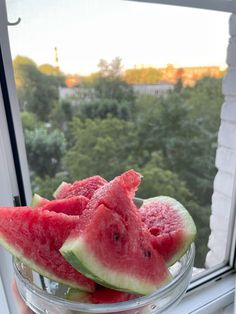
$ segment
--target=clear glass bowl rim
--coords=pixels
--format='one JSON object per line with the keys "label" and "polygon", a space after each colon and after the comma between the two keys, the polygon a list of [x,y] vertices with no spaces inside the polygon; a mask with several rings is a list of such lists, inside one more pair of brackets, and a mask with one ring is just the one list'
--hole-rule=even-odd
{"label": "clear glass bowl rim", "polygon": [[31,283],[25,278],[21,274],[15,263],[15,259],[13,256],[13,264],[16,276],[17,276],[18,280],[24,284],[30,292],[42,299],[56,306],[67,308],[71,310],[86,311],[89,313],[98,313],[105,312],[110,313],[128,310],[147,305],[161,297],[176,287],[191,270],[193,263],[195,255],[195,247],[193,242],[189,248],[181,259],[185,257],[186,258],[186,262],[181,269],[177,276],[172,279],[168,284],[163,286],[151,294],[146,296],[140,296],[139,298],[128,301],[110,304],[96,304],[80,303],[63,299],[52,294],[48,294],[47,291],[41,289]]}

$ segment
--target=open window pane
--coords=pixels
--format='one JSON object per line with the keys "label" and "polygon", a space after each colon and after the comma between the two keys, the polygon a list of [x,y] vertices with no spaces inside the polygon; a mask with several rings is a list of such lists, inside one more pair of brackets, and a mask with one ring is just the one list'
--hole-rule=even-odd
{"label": "open window pane", "polygon": [[[222,232],[227,235],[232,191],[221,182],[230,182],[234,179],[233,174],[216,172],[227,157],[227,146],[221,145],[217,150],[221,108],[224,101],[222,90],[222,80],[227,70],[225,62],[228,37],[228,24],[229,14],[201,10],[123,1],[66,1],[34,2],[25,0],[20,2],[7,0],[8,14],[11,19],[21,17],[21,23],[9,30],[16,84],[31,175],[32,190],[49,199],[61,181],[71,181],[98,174],[109,180],[130,167],[141,172],[144,176],[138,196],[144,198],[160,195],[168,195],[178,199],[189,209],[197,225],[198,233],[195,266],[201,269],[223,262],[216,255],[226,244]],[[216,254],[210,254],[206,265],[206,256],[209,251],[208,242],[210,246],[217,242]],[[210,223],[213,230],[219,229],[220,241],[211,236]],[[221,215],[211,215],[213,194],[213,203]],[[222,214],[222,208],[227,208],[227,215]],[[225,126],[226,137],[230,130]],[[216,151],[218,158],[215,168]]]}

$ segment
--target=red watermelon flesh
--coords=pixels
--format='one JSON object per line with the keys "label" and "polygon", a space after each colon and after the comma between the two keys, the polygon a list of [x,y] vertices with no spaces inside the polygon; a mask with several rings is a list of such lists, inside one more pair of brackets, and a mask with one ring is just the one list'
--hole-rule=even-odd
{"label": "red watermelon flesh", "polygon": [[96,289],[93,293],[83,292],[76,289],[70,288],[66,295],[66,298],[71,301],[76,301],[81,303],[100,304],[108,304],[128,301],[138,297],[136,295],[111,289],[103,287],[99,287],[99,289]]}
{"label": "red watermelon flesh", "polygon": [[81,195],[86,197],[90,199],[93,195],[96,190],[108,182],[100,176],[93,176],[82,180],[75,181],[74,183],[70,183],[62,182],[53,195],[55,199],[60,199],[69,198],[75,196],[79,196]]}
{"label": "red watermelon flesh", "polygon": [[[81,220],[78,228],[73,230],[60,251],[69,262],[87,276],[104,286],[131,293],[142,294],[147,294],[152,292],[165,283],[170,280],[170,275],[162,256],[152,247],[150,234],[143,224],[139,213],[130,196],[133,195],[140,181],[140,175],[131,169],[130,171],[108,183],[95,192],[87,207],[81,216]],[[129,178],[124,185],[124,177]]]}
{"label": "red watermelon flesh", "polygon": [[190,245],[194,240],[196,233],[196,228],[192,218],[186,209],[176,200],[172,198],[164,196],[153,198],[144,201],[144,203],[139,210],[142,216],[143,221],[149,230],[150,233],[153,237],[152,242],[154,247],[164,258],[168,265],[171,265],[179,259],[185,252]]}
{"label": "red watermelon flesh", "polygon": [[51,279],[82,290],[91,291],[95,290],[95,283],[91,280],[87,278],[73,268],[63,257],[58,250],[62,245],[72,229],[78,225],[79,216],[70,216],[53,212],[45,211],[40,208],[22,207],[0,207],[0,243],[15,256],[22,260],[24,263],[42,275]]}
{"label": "red watermelon flesh", "polygon": [[89,199],[83,196],[76,196],[78,197],[74,197],[67,199],[63,199],[53,200],[47,203],[43,206],[41,207],[43,211],[44,210],[53,211],[57,213],[63,213],[67,215],[81,215],[88,203]]}
{"label": "red watermelon flesh", "polygon": [[83,230],[89,222],[98,206],[102,204],[111,209],[112,209],[120,214],[124,215],[124,219],[126,219],[126,216],[129,215],[129,210],[124,210],[127,208],[129,209],[138,216],[141,216],[137,209],[132,200],[140,184],[141,180],[141,175],[132,169],[125,172],[120,176],[105,184],[96,191],[93,196],[89,201],[86,209],[81,217],[79,228],[76,232],[83,232]]}
{"label": "red watermelon flesh", "polygon": [[107,304],[112,303],[123,302],[137,298],[137,295],[132,294],[102,287],[104,288],[96,290],[94,293],[91,293],[90,303],[97,304]]}

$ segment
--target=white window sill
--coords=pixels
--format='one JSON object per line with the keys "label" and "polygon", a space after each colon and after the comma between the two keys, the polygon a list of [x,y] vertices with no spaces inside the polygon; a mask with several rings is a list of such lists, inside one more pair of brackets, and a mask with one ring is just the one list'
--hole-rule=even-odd
{"label": "white window sill", "polygon": [[[217,281],[214,281],[196,290],[197,291],[187,293],[183,300],[181,302],[171,313],[174,314],[203,314],[224,313],[223,309],[229,306],[233,309],[233,305],[235,296],[235,290],[236,274],[231,274]],[[235,313],[232,310],[231,313]]]}

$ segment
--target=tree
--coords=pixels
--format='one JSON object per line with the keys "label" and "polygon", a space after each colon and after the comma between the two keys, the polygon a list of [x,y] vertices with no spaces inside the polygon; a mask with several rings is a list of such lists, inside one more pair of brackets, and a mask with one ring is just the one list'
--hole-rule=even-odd
{"label": "tree", "polygon": [[151,155],[151,159],[144,166],[139,169],[140,173],[143,175],[142,182],[139,188],[138,192],[138,196],[145,199],[147,198],[154,197],[160,195],[167,195],[171,197],[176,198],[184,204],[189,201],[192,197],[191,191],[190,193],[185,182],[179,178],[177,174],[167,169],[161,152],[153,152]]}
{"label": "tree", "polygon": [[122,67],[121,60],[118,56],[117,58],[113,59],[110,63],[103,59],[100,60],[98,65],[99,71],[90,75],[86,77],[81,77],[81,85],[91,91],[94,97],[98,99],[114,99],[120,102],[124,101],[133,103],[135,99],[133,88],[123,79],[122,72]]}
{"label": "tree", "polygon": [[212,183],[215,173],[214,161],[215,153],[215,146],[216,140],[215,135],[207,130],[202,128],[192,116],[192,109],[186,103],[185,98],[176,93],[171,93],[169,96],[160,100],[158,105],[143,115],[143,119],[137,121],[137,125],[140,141],[142,141],[142,149],[147,150],[150,154],[154,151],[161,151],[164,157],[166,167],[172,171],[178,174],[180,178],[186,182],[189,189],[201,204],[209,204],[212,192]]}
{"label": "tree", "polygon": [[134,124],[130,122],[120,120],[116,118],[108,116],[105,120],[97,119],[91,120],[87,119],[83,123],[79,118],[75,118],[72,123],[69,135],[72,145],[68,149],[64,159],[65,168],[68,172],[71,179],[83,178],[97,174],[102,176],[109,180],[131,167],[135,166],[135,158],[133,157],[133,153],[137,144],[136,132]]}
{"label": "tree", "polygon": [[221,107],[224,101],[222,93],[222,79],[219,79],[211,77],[205,77],[200,80],[198,80],[195,86],[191,88],[185,88],[185,98],[186,96],[188,106],[191,107],[192,112],[191,114],[193,119],[195,119],[199,124],[202,127],[210,132],[214,133],[218,132],[219,127],[220,123],[220,113]]}
{"label": "tree", "polygon": [[104,59],[100,59],[99,64],[98,62],[99,73],[101,77],[107,77],[116,78],[120,78],[123,66],[122,67],[122,62],[121,58],[117,57],[114,59],[109,63],[105,60]]}
{"label": "tree", "polygon": [[94,79],[91,85],[94,88],[97,98],[102,99],[115,99],[118,101],[125,101],[134,102],[134,93],[132,87],[122,78],[121,73],[122,67],[121,63],[121,59],[117,57],[109,63],[105,60],[101,59],[98,65],[99,69],[98,75],[93,76]]}
{"label": "tree", "polygon": [[52,75],[56,76],[64,74],[58,69],[58,67],[53,66],[49,64],[43,64],[38,67],[39,71],[46,75],[50,75],[50,76]]}
{"label": "tree", "polygon": [[153,95],[143,94],[141,94],[136,97],[134,107],[134,119],[137,126],[141,123],[145,121],[146,121],[147,117],[151,117],[152,115],[156,115],[160,114],[158,113],[162,99],[161,97],[157,97]]}
{"label": "tree", "polygon": [[51,79],[55,81],[55,85],[56,84],[59,86],[66,86],[65,82],[66,78],[64,73],[60,71],[61,70],[57,67],[53,66],[49,64],[43,64],[38,67],[39,71],[43,74],[51,77]]}
{"label": "tree", "polygon": [[134,93],[132,87],[127,84],[126,82],[121,79],[117,78],[105,77],[99,77],[94,81],[93,85],[97,97],[103,99],[115,99],[119,101],[134,101]]}
{"label": "tree", "polygon": [[30,130],[32,131],[37,128],[42,127],[43,123],[39,121],[34,113],[25,111],[20,113],[22,124],[24,130]]}
{"label": "tree", "polygon": [[[150,191],[154,194],[154,186],[158,193],[166,193],[171,196],[173,195],[184,204],[194,218],[198,230],[196,242],[197,252],[195,265],[203,268],[207,249],[208,238],[210,233],[209,222],[211,203],[211,199],[213,191],[213,182],[216,172],[215,165],[215,154],[217,139],[216,135],[219,125],[216,117],[219,113],[221,99],[217,81],[205,79],[192,88],[183,88],[170,93],[164,98],[159,98],[155,100],[149,97],[138,98],[136,105],[135,123],[138,131],[140,154],[145,151],[145,158],[141,158],[144,162],[140,170],[144,175],[143,183],[140,188],[145,197]],[[163,156],[162,164],[156,162],[157,166],[153,167],[153,155],[157,152]],[[190,194],[190,198],[185,192],[185,196],[178,190],[181,186],[186,188]],[[172,180],[176,188],[168,183]],[[145,177],[150,178],[146,184]],[[209,103],[209,107],[205,104]]]}
{"label": "tree", "polygon": [[48,121],[49,114],[55,101],[58,101],[58,83],[55,77],[49,76],[44,74],[39,71],[35,63],[31,60],[25,57],[17,56],[13,63],[16,82],[17,92],[20,105],[21,111],[27,111],[35,113],[40,120],[44,121]]}
{"label": "tree", "polygon": [[134,110],[133,105],[132,103],[125,101],[119,102],[115,99],[101,99],[83,103],[80,104],[79,109],[79,113],[82,119],[97,119],[95,118],[105,119],[108,115],[119,118],[119,119],[128,120],[130,119],[132,115]]}
{"label": "tree", "polygon": [[57,129],[57,128],[62,130],[65,131],[67,130],[69,122],[71,121],[74,113],[74,111],[70,102],[66,100],[62,100],[58,102],[55,102],[50,114],[49,119],[51,124],[53,128]]}
{"label": "tree", "polygon": [[197,227],[197,236],[195,241],[197,254],[195,260],[195,267],[204,267],[205,259],[208,249],[207,244],[210,233],[209,221],[210,213],[210,204],[203,206],[198,204],[198,200],[189,189],[187,183],[180,178],[177,173],[166,168],[164,159],[161,153],[153,152],[151,158],[151,160],[145,164],[143,168],[138,169],[143,176],[141,184],[137,192],[139,197],[146,199],[147,198],[163,195],[167,195],[176,199],[183,204],[185,208],[189,211],[195,222]]}
{"label": "tree", "polygon": [[55,176],[57,172],[61,170],[61,159],[64,153],[65,147],[65,139],[63,133],[58,130],[55,130],[51,132],[44,128],[40,128],[32,131],[25,130],[25,141],[28,160],[30,169],[33,174],[42,178],[43,178],[47,175],[51,176]]}

